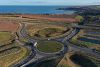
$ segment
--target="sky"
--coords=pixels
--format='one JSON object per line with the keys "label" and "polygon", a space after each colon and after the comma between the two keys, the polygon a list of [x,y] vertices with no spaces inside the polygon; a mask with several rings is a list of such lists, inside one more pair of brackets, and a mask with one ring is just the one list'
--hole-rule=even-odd
{"label": "sky", "polygon": [[0,5],[100,5],[100,0],[0,0]]}

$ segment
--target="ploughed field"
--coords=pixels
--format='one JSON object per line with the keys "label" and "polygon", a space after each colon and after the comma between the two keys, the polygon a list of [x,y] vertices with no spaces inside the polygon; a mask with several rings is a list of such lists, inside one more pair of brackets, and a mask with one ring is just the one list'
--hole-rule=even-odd
{"label": "ploughed field", "polygon": [[95,50],[100,51],[100,31],[98,30],[90,30],[82,29],[77,35],[72,38],[71,42],[79,46],[82,46],[87,47],[93,49],[97,49]]}
{"label": "ploughed field", "polygon": [[38,20],[42,19],[40,20],[46,20],[60,22],[68,22],[73,23],[71,22],[76,22],[76,23],[80,21],[81,20],[76,18],[75,19],[76,15],[30,15],[24,14],[22,15],[16,15],[19,16],[23,16],[21,17],[25,18],[38,19]]}
{"label": "ploughed field", "polygon": [[19,24],[15,22],[3,21],[0,20],[0,31],[5,31],[14,32],[18,31],[19,25]]}
{"label": "ploughed field", "polygon": [[[9,19],[14,21],[19,20],[20,23],[20,20],[23,21],[38,20],[44,20],[52,22],[61,22],[74,23],[72,22],[77,23],[81,21],[82,18],[83,20],[83,17],[79,15],[73,15],[75,14],[71,15],[62,14],[60,15],[53,14],[55,15],[42,15],[36,14],[32,15],[26,14],[17,14],[13,15],[15,14],[11,15],[10,14],[6,15],[0,15],[1,20],[4,19],[9,20]],[[7,18],[8,17],[10,18]]]}

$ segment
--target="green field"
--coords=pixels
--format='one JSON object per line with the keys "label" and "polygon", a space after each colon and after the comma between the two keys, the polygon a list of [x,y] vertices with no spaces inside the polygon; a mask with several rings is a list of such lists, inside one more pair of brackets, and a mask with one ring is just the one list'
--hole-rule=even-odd
{"label": "green field", "polygon": [[55,25],[43,24],[35,24],[31,25],[27,25],[26,30],[29,36],[29,37],[41,39],[42,38],[46,39],[44,38],[54,38],[59,37],[65,35],[66,35],[67,31],[68,33],[70,29],[70,27],[59,26]]}
{"label": "green field", "polygon": [[74,18],[80,21],[79,22],[83,21],[85,19],[81,16],[79,15]]}
{"label": "green field", "polygon": [[39,41],[37,45],[37,49],[42,52],[48,53],[52,53],[60,51],[63,47],[63,44],[59,42],[53,41]]}
{"label": "green field", "polygon": [[2,44],[6,44],[11,43],[12,39],[13,41],[15,37],[13,33],[12,35],[10,32],[0,32],[0,43]]}
{"label": "green field", "polygon": [[62,28],[63,29],[59,28],[44,28],[44,29],[37,31],[35,34],[36,37],[46,38],[49,37],[53,37],[61,35],[65,33],[66,31],[66,30]]}
{"label": "green field", "polygon": [[3,49],[0,49],[0,67],[7,67],[12,66],[12,65],[17,63],[19,61],[23,59],[28,55],[29,51],[28,52],[27,48],[24,47],[19,45],[18,43],[12,43],[12,44],[1,46],[0,47],[1,48]]}

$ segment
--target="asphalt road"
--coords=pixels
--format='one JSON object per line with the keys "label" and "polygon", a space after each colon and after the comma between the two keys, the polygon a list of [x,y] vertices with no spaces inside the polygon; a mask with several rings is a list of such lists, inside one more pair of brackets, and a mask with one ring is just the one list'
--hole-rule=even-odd
{"label": "asphalt road", "polygon": [[82,47],[80,47],[75,45],[68,42],[66,43],[70,45],[70,50],[74,52],[80,52],[88,56],[94,57],[98,60],[100,61],[100,54],[95,52],[92,52],[94,51],[88,48]]}
{"label": "asphalt road", "polygon": [[73,51],[78,51],[83,53],[89,56],[95,57],[97,60],[100,60],[100,53],[95,52],[91,49],[83,47],[80,47],[73,44],[68,41],[79,32],[79,28],[78,30],[77,28],[73,30],[71,34],[64,38],[63,42],[66,43],[67,46],[70,46],[70,50]]}
{"label": "asphalt road", "polygon": [[80,28],[85,29],[95,29],[100,30],[100,27],[91,26],[85,25],[74,25],[71,27],[78,28],[82,29]]}

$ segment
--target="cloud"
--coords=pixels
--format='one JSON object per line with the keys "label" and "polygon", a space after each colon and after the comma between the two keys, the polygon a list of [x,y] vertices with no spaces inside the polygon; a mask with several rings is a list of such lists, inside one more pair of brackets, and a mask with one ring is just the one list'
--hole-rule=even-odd
{"label": "cloud", "polygon": [[30,0],[32,1],[26,0],[22,1],[24,0],[14,0],[9,2],[11,2],[11,4],[22,4],[20,5],[29,4],[27,5],[31,4],[29,5],[36,4],[45,4],[50,2],[44,1],[34,1]]}
{"label": "cloud", "polygon": [[91,3],[89,4],[96,4],[100,5],[100,2],[93,2]]}
{"label": "cloud", "polygon": [[3,1],[0,0],[0,5],[83,5],[94,4],[92,5],[99,4],[100,6],[100,0],[1,0]]}

